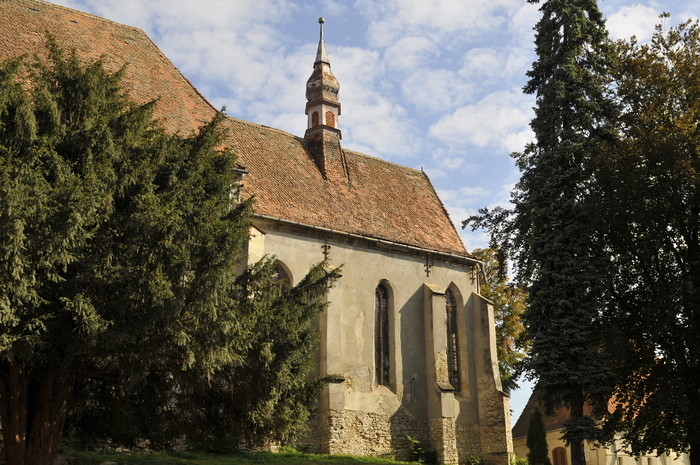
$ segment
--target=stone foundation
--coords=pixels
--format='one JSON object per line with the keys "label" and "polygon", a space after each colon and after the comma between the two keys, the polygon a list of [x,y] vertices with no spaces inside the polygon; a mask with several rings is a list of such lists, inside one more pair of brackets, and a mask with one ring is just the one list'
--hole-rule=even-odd
{"label": "stone foundation", "polygon": [[460,465],[464,465],[468,463],[470,457],[475,456],[481,457],[480,436],[480,429],[477,425],[457,424],[456,427],[457,449],[458,453],[458,461]]}
{"label": "stone foundation", "polygon": [[335,454],[345,454],[362,456],[393,457],[399,460],[407,460],[411,457],[407,435],[420,441],[425,448],[430,446],[427,420],[418,420],[397,415],[389,416],[375,413],[347,410],[343,411],[331,410],[320,415],[310,433],[300,444],[311,452]]}
{"label": "stone foundation", "polygon": [[458,464],[458,458],[457,438],[454,418],[442,418],[438,419],[433,419],[429,421],[430,435],[431,446],[436,450],[438,462],[446,464]]}

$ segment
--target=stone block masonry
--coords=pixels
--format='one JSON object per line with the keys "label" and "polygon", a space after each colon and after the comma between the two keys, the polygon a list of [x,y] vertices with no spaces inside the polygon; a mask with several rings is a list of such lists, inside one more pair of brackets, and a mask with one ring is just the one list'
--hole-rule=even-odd
{"label": "stone block masonry", "polygon": [[359,411],[347,410],[341,411],[331,410],[318,419],[312,433],[300,443],[308,448],[311,452],[365,456],[390,457],[405,461],[410,460],[410,445],[407,436],[417,439],[426,447],[430,446],[428,421]]}

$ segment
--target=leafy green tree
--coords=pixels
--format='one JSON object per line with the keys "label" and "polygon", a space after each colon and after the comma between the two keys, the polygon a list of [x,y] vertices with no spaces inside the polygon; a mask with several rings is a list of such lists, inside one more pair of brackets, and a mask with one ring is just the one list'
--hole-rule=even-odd
{"label": "leafy green tree", "polygon": [[700,342],[700,77],[697,72],[700,61],[700,25],[696,22],[687,22],[664,33],[660,27],[649,44],[641,45],[634,40],[617,42],[615,49],[617,65],[614,69],[615,94],[622,110],[618,123],[619,141],[607,146],[604,156],[599,157],[600,198],[599,209],[603,213],[606,242],[614,266],[607,280],[610,284],[608,320],[616,331],[611,339],[619,381],[616,393],[616,413],[608,424],[620,430],[634,453],[652,452],[691,451],[691,463],[700,452]]}
{"label": "leafy green tree", "polygon": [[509,282],[507,275],[503,271],[499,263],[496,249],[486,248],[488,249],[473,249],[472,254],[484,263],[484,270],[486,281],[481,287],[480,291],[482,296],[494,303],[494,313],[496,329],[496,346],[498,355],[499,371],[503,388],[507,392],[518,388],[516,380],[521,364],[526,355],[529,344],[525,338],[522,317],[526,307],[526,299],[527,295],[523,287]]}
{"label": "leafy green tree", "polygon": [[[110,395],[140,402],[142,416],[162,413],[165,426],[178,425],[171,403],[190,392],[219,388],[229,370],[255,363],[255,355],[271,369],[281,366],[306,379],[307,364],[301,351],[291,351],[298,360],[279,362],[286,347],[274,346],[272,332],[260,337],[255,319],[274,306],[300,322],[323,307],[312,303],[330,284],[338,272],[315,268],[304,286],[277,300],[263,291],[272,266],[265,263],[238,276],[234,272],[247,237],[252,201],[233,203],[235,155],[222,147],[221,114],[191,137],[169,135],[155,125],[151,114],[155,103],[135,105],[120,87],[121,72],[107,73],[100,62],[82,65],[74,52],[68,59],[50,40],[48,64],[17,59],[0,64],[0,307],[0,411],[7,465],[50,465],[61,438],[64,424],[71,409],[102,409],[120,420],[119,411],[101,402]],[[270,389],[250,413],[249,424],[259,425],[266,435],[289,422],[289,413],[266,417],[274,405],[292,409],[299,395],[291,391],[301,385],[292,373],[281,373],[276,380],[268,374],[262,384]],[[313,330],[292,331],[304,348],[313,341]],[[269,344],[251,350],[252,344],[268,338]],[[131,433],[142,433],[141,424],[133,421]],[[297,384],[288,388],[277,386],[293,378]],[[134,421],[125,411],[123,420]]]}
{"label": "leafy green tree", "polygon": [[535,465],[551,465],[547,440],[547,434],[543,415],[538,405],[536,405],[530,414],[526,443],[528,449],[527,460],[528,464]]}
{"label": "leafy green tree", "polygon": [[492,247],[499,247],[515,261],[518,279],[528,284],[528,308],[525,314],[526,331],[532,345],[525,366],[535,379],[547,412],[562,406],[570,409],[571,417],[564,427],[564,439],[571,448],[573,465],[585,465],[583,440],[599,439],[599,430],[592,419],[584,415],[583,407],[586,403],[603,412],[614,380],[609,358],[603,349],[601,313],[604,308],[603,296],[605,288],[600,274],[607,264],[606,253],[596,229],[596,211],[591,192],[595,187],[593,161],[603,142],[613,137],[609,121],[615,114],[615,104],[604,94],[608,70],[607,37],[604,20],[595,0],[544,0],[540,8],[542,17],[536,26],[535,42],[538,59],[528,73],[529,81],[523,90],[536,96],[535,116],[531,123],[536,139],[523,153],[514,155],[522,175],[511,198],[513,209],[484,210],[464,223],[490,229]]}

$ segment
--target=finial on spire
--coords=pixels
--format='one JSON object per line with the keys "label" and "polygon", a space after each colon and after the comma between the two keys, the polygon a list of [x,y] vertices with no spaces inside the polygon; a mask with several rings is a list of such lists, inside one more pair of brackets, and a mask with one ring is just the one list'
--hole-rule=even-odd
{"label": "finial on spire", "polygon": [[320,37],[317,54],[314,66],[319,63],[323,62],[324,63],[330,64],[327,54],[324,39],[324,35],[323,24],[325,23],[325,19],[321,16],[318,21],[320,25]]}

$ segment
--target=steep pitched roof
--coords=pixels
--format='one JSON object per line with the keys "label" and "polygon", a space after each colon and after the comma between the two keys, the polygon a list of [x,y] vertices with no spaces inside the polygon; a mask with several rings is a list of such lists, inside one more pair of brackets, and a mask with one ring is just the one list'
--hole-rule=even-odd
{"label": "steep pitched roof", "polygon": [[344,149],[348,172],[349,182],[331,181],[324,179],[308,151],[303,139],[278,130],[232,118],[228,121],[230,143],[249,172],[243,181],[245,191],[257,195],[256,213],[313,226],[318,226],[461,255],[465,254],[464,248],[443,206],[424,172]]}
{"label": "steep pitched roof", "polygon": [[[303,139],[278,130],[229,117],[226,123],[229,133],[228,141],[249,173],[244,180],[244,193],[256,195],[256,213],[271,217],[463,256],[468,255],[444,207],[425,173],[348,150],[344,150],[348,171],[348,180],[324,180]],[[45,54],[46,33],[51,34],[63,48],[75,48],[84,60],[102,57],[107,69],[115,70],[127,64],[123,83],[137,103],[159,98],[156,115],[168,130],[189,133],[213,117],[215,110],[141,30],[39,0],[2,0],[0,4],[0,59],[26,54]]]}

